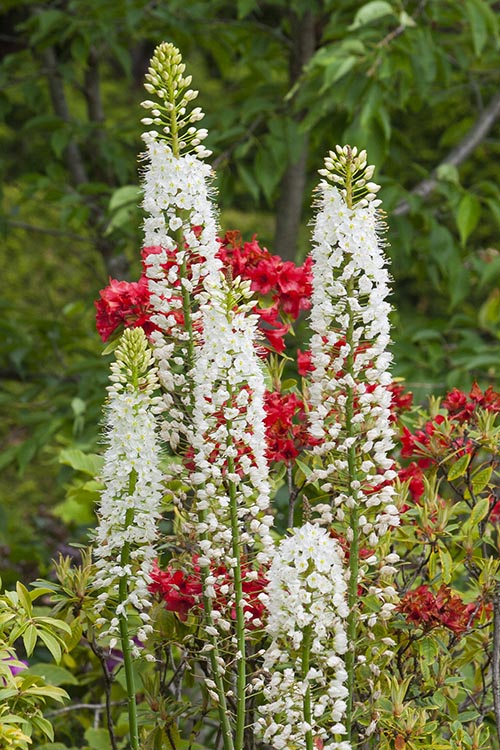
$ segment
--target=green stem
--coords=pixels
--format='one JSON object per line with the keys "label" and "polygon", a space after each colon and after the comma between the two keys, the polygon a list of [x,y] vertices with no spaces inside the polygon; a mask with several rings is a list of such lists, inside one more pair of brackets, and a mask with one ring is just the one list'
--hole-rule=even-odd
{"label": "green stem", "polygon": [[[309,671],[311,643],[312,637],[312,625],[309,625],[304,628],[302,646],[302,679],[305,680]],[[303,707],[304,721],[311,726],[312,724],[311,701],[311,696],[310,685],[308,684],[303,700]],[[311,729],[306,732],[306,750],[314,750],[312,731]]]}
{"label": "green stem", "polygon": [[[239,522],[237,510],[237,496],[235,483],[229,480],[230,513],[232,537],[232,548],[233,558],[237,561],[234,570],[234,583],[236,618],[236,635],[239,658],[237,658],[237,709],[235,743],[235,750],[243,750],[246,702],[246,650],[245,635],[244,602],[243,598],[241,564],[240,533]],[[233,458],[228,456],[228,473],[234,473],[235,467]],[[229,420],[227,427],[229,435],[231,434],[232,424]]]}
{"label": "green stem", "polygon": [[[210,661],[212,677],[216,685],[216,691],[218,695],[218,708],[222,734],[224,750],[234,750],[232,731],[223,680],[220,673],[220,653],[216,636],[210,635],[208,639],[212,647],[210,651]],[[206,595],[206,580],[210,573],[210,566],[201,566],[201,571],[204,611],[204,618],[207,627],[214,628],[214,623],[212,615],[212,598]],[[201,522],[205,522],[206,511],[200,511],[199,516]],[[200,538],[207,539],[206,534],[202,534]]]}
{"label": "green stem", "polygon": [[[132,750],[139,750],[139,743],[135,686],[134,682],[133,661],[131,650],[127,613],[122,611],[118,617],[122,652],[125,672],[127,693],[127,702],[129,722],[130,745]],[[128,576],[122,575],[119,582],[119,601],[122,605],[127,600],[128,584]],[[130,564],[130,543],[125,541],[120,556],[120,564],[122,568]],[[137,480],[137,472],[132,469],[129,479],[129,495],[133,494]],[[128,508],[126,513],[125,524],[125,530],[134,522],[134,508]]]}

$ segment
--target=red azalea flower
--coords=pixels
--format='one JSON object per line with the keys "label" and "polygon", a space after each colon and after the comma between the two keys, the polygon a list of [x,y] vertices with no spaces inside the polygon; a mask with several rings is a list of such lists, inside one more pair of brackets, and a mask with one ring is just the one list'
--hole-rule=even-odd
{"label": "red azalea flower", "polygon": [[410,409],[413,402],[413,394],[410,392],[405,392],[403,385],[393,382],[386,387],[392,394],[392,399],[390,408],[393,419],[398,415]]}
{"label": "red azalea flower", "polygon": [[110,279],[110,285],[99,292],[101,298],[95,301],[96,313],[96,324],[98,332],[104,342],[108,340],[114,331],[121,326],[128,327],[142,327],[147,335],[157,328],[151,323],[150,318],[152,311],[150,307],[150,296],[147,279],[142,276],[138,282],[129,282]]}
{"label": "red azalea flower", "polygon": [[469,421],[473,414],[475,407],[473,403],[468,401],[466,394],[456,388],[455,388],[446,395],[442,402],[442,406],[448,411],[450,418],[460,422]]}
{"label": "red azalea flower", "polygon": [[200,567],[195,564],[193,573],[188,574],[181,570],[176,570],[170,566],[164,571],[160,570],[155,561],[151,576],[152,581],[148,587],[151,592],[160,594],[165,602],[166,609],[177,613],[180,619],[185,621],[191,609],[195,606],[200,606],[202,590]]}
{"label": "red azalea flower", "polygon": [[402,598],[398,608],[406,617],[407,621],[423,628],[426,632],[438,626],[446,627],[459,637],[471,626],[471,617],[476,605],[471,610],[471,605],[465,605],[461,598],[453,593],[449,587],[443,584],[439,589],[436,595],[431,592],[427,585],[423,585],[412,591],[408,591]]}
{"label": "red azalea flower", "polygon": [[316,441],[308,432],[304,402],[292,393],[271,392],[267,391],[265,395],[265,405],[266,415],[265,419],[267,447],[267,456],[270,461],[283,461],[289,464],[306,447],[314,445]]}
{"label": "red azalea flower", "polygon": [[424,493],[425,488],[423,478],[424,475],[421,467],[415,462],[411,462],[408,466],[403,468],[398,471],[398,476],[402,483],[409,480],[409,486],[408,484],[409,491],[414,501],[418,503]]}
{"label": "red azalea flower", "polygon": [[[151,593],[160,595],[164,601],[166,609],[176,613],[182,621],[186,620],[191,609],[196,606],[203,608],[201,574],[196,555],[193,559],[193,572],[189,574],[181,570],[168,566],[166,570],[161,570],[155,561],[151,575],[152,580],[148,588]],[[268,581],[262,568],[258,571],[257,577],[248,577],[252,569],[243,563],[241,568],[242,578],[242,590],[245,595],[244,612],[249,614],[244,618],[248,629],[253,629],[261,626],[265,612],[265,608],[260,598],[267,585]],[[217,607],[222,610],[227,609],[228,594],[222,594],[221,587],[228,586],[232,591],[233,579],[223,565],[211,569],[211,573],[219,579],[215,586]],[[232,620],[236,619],[235,606],[231,606],[229,614]]]}
{"label": "red azalea flower", "polygon": [[474,383],[469,395],[473,402],[491,412],[497,413],[500,412],[500,393],[494,391],[490,385],[484,393],[482,393],[476,382]]}
{"label": "red azalea flower", "polygon": [[307,350],[303,352],[301,350],[297,350],[297,359],[298,373],[302,376],[307,376],[308,373],[313,372],[314,368],[312,361],[312,354],[310,350]]}
{"label": "red azalea flower", "polygon": [[281,261],[275,256],[268,259],[263,259],[253,268],[248,270],[247,274],[252,283],[250,288],[254,291],[264,296],[269,294],[276,285],[278,278],[278,266]]}

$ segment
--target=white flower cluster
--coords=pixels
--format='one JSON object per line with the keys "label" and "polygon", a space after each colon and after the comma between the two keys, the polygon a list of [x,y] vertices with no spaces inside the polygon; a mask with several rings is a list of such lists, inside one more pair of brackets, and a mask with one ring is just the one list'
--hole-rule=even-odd
{"label": "white flower cluster", "polygon": [[[342,190],[322,180],[319,186],[319,209],[313,233],[313,286],[311,327],[314,332],[311,343],[313,371],[310,393],[312,407],[310,415],[311,434],[321,441],[313,452],[330,462],[311,478],[320,479],[324,492],[331,492],[333,477],[338,487],[343,477],[348,477],[335,500],[338,520],[343,521],[345,508],[361,508],[360,528],[372,546],[389,527],[399,524],[399,516],[393,501],[394,490],[390,482],[396,477],[388,454],[393,445],[390,411],[391,399],[389,366],[392,358],[387,349],[390,339],[389,304],[386,300],[389,293],[389,276],[380,238],[381,224],[375,199],[376,185],[366,182],[366,171],[371,176],[373,167],[366,167],[366,154],[343,149],[343,167],[350,156],[351,168],[361,185],[364,197],[354,204],[348,205],[352,184]],[[352,456],[355,456],[356,473],[352,473]],[[327,164],[337,163],[332,152]],[[339,175],[333,174],[332,179],[338,183]]]}
{"label": "white flower cluster", "polygon": [[[164,411],[166,416],[161,435],[175,449],[190,427],[185,415],[190,405],[190,391],[188,373],[190,358],[190,348],[200,328],[200,313],[195,304],[196,297],[203,288],[205,279],[210,276],[217,277],[221,263],[216,257],[218,247],[215,214],[209,195],[210,167],[192,155],[176,157],[166,142],[146,136],[148,166],[144,176],[144,208],[148,215],[145,221],[145,247],[151,249],[145,260],[153,313],[151,320],[160,329],[151,335],[159,368],[160,380],[164,390]],[[186,309],[190,319],[186,320]]]}
{"label": "white flower cluster", "polygon": [[[238,530],[238,544],[242,554],[242,564],[251,569],[253,560],[262,565],[268,561],[273,543],[269,531],[273,517],[268,513],[270,489],[268,479],[268,468],[265,452],[264,397],[265,387],[262,369],[256,349],[257,316],[247,313],[253,304],[246,301],[251,294],[248,282],[240,282],[238,278],[229,286],[222,278],[210,284],[202,306],[204,343],[197,351],[193,376],[194,380],[193,444],[195,469],[191,477],[196,497],[192,516],[202,555],[198,561],[199,565],[223,565],[229,570],[234,570],[237,564],[233,547],[235,526]],[[208,596],[214,597],[217,584],[228,585],[227,577],[219,582],[214,574],[206,583]],[[257,577],[257,571],[247,570],[245,577],[247,581]],[[229,607],[234,592],[226,590],[221,593],[227,597]],[[221,614],[213,610],[212,615],[224,627]]]}
{"label": "white flower cluster", "polygon": [[266,631],[273,641],[264,656],[263,671],[269,673],[268,679],[260,678],[254,680],[253,690],[262,690],[264,699],[258,710],[260,714],[256,727],[263,737],[264,742],[277,750],[285,750],[306,746],[306,734],[310,732],[313,738],[322,741],[328,750],[350,750],[350,743],[339,739],[346,731],[343,720],[345,714],[347,690],[345,685],[347,674],[342,656],[348,649],[344,621],[348,613],[346,602],[346,586],[341,555],[338,544],[324,528],[307,523],[281,542],[275,553],[268,575],[267,598],[268,617]]}
{"label": "white flower cluster", "polygon": [[[148,587],[152,563],[157,554],[155,550],[160,503],[163,496],[155,413],[158,399],[151,394],[158,384],[153,358],[149,350],[145,334],[141,328],[125,329],[116,353],[116,360],[112,365],[106,412],[106,428],[105,439],[108,445],[104,458],[104,465],[101,478],[104,485],[98,512],[99,523],[95,533],[94,554],[96,567],[95,588],[102,590],[98,597],[98,609],[102,609],[110,598],[116,602],[120,582],[125,576],[127,580],[127,594],[116,607],[116,614],[103,635],[115,635],[118,630],[118,615],[126,615],[129,604],[137,610],[143,623],[137,634],[143,641],[150,629],[149,616],[145,610],[150,606]],[[124,565],[122,551],[128,549],[128,562]],[[103,625],[108,622],[103,618],[98,624]]]}

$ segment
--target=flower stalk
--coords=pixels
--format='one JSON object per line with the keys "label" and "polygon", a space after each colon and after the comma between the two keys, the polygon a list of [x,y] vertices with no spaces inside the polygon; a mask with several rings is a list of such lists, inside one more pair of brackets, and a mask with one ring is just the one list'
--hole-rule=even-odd
{"label": "flower stalk", "polygon": [[312,511],[320,514],[320,522],[331,523],[332,518],[339,534],[347,527],[346,540],[349,546],[347,635],[349,645],[346,658],[348,696],[345,719],[348,741],[353,741],[355,676],[358,653],[362,653],[362,616],[358,604],[358,586],[361,577],[370,581],[372,590],[381,598],[381,612],[386,616],[394,605],[389,600],[395,590],[377,578],[377,557],[374,553],[360,563],[360,548],[373,549],[389,528],[399,523],[398,511],[392,502],[394,473],[389,453],[393,445],[390,412],[391,399],[389,366],[391,358],[387,351],[389,336],[388,275],[380,237],[382,228],[376,195],[380,187],[371,181],[374,168],[367,165],[366,154],[348,146],[330,152],[320,173],[327,179],[319,184],[320,201],[313,236],[313,304],[311,314],[312,340],[311,433],[319,442],[313,450],[318,462],[308,481],[319,481],[322,491],[331,497],[331,507],[320,506]]}

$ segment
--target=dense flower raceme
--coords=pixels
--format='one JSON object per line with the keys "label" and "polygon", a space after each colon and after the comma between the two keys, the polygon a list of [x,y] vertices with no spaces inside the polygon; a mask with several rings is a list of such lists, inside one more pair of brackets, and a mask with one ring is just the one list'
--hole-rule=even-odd
{"label": "dense flower raceme", "polygon": [[185,418],[190,404],[189,370],[193,363],[193,351],[200,329],[200,313],[196,299],[207,277],[217,278],[220,262],[216,257],[217,250],[215,214],[209,198],[210,168],[193,155],[176,157],[165,142],[147,138],[147,155],[148,165],[144,177],[144,208],[148,215],[145,221],[145,245],[151,252],[142,254],[150,292],[151,322],[156,328],[150,336],[158,363],[160,380],[164,393],[164,419],[162,437],[176,448],[182,436],[188,436],[190,419]]}
{"label": "dense flower raceme", "polygon": [[343,721],[347,691],[345,683],[347,677],[343,657],[348,647],[343,618],[347,617],[346,588],[340,547],[323,528],[308,523],[280,541],[268,573],[269,582],[266,592],[268,616],[266,627],[271,643],[264,656],[264,667],[270,679],[258,678],[254,681],[254,690],[263,690],[263,701],[258,709],[260,716],[256,723],[265,743],[277,749],[306,746],[306,735],[310,732],[315,742],[330,750],[337,748],[350,750],[350,742],[338,740],[345,732]]}
{"label": "dense flower raceme", "polygon": [[454,594],[449,587],[443,584],[435,595],[426,584],[405,593],[397,609],[404,614],[408,622],[421,628],[426,632],[437,627],[443,627],[452,631],[456,636],[460,636],[469,629],[478,611],[478,605],[474,602],[466,605],[458,595]]}
{"label": "dense flower raceme", "polygon": [[[201,571],[196,556],[189,567],[189,572],[170,566],[162,571],[156,563],[151,574],[152,582],[148,588],[152,593],[159,594],[164,601],[166,609],[176,613],[181,620],[185,621],[191,611],[203,608]],[[265,615],[265,610],[261,595],[267,584],[264,570],[259,570],[256,578],[252,569],[243,563],[241,567],[242,571],[242,588],[245,596],[244,609],[248,628],[253,629],[261,626]],[[236,613],[233,605],[228,611],[228,601],[234,600],[234,579],[223,565],[210,571],[218,582],[214,587],[215,591],[214,604],[217,610],[229,616],[232,621],[236,620]]]}
{"label": "dense flower raceme", "polygon": [[[149,627],[146,609],[151,605],[148,590],[152,565],[156,555],[157,523],[162,495],[162,474],[159,467],[159,453],[156,424],[157,397],[152,394],[157,385],[157,376],[145,335],[141,328],[126,330],[116,352],[116,360],[111,366],[111,384],[108,388],[105,440],[108,446],[104,456],[104,466],[101,479],[104,485],[99,507],[94,552],[97,569],[95,587],[103,591],[98,595],[98,608],[103,608],[111,595],[115,605],[120,579],[126,575],[128,579],[128,594],[115,609],[116,615],[127,614],[128,604],[138,610],[145,625],[136,635],[144,640]],[[119,622],[114,616],[110,624],[103,618],[100,625],[109,624],[105,634],[115,635]],[[124,565],[122,553],[125,547],[130,551],[130,561]]]}
{"label": "dense flower raceme", "polygon": [[[217,587],[227,584],[226,573],[216,574],[214,569],[234,571],[238,564],[236,550],[243,549],[249,566],[266,564],[273,546],[269,531],[272,521],[269,509],[268,467],[265,452],[264,398],[265,388],[261,362],[257,354],[256,337],[257,317],[248,313],[253,303],[248,301],[251,294],[248,282],[233,282],[230,287],[221,279],[208,291],[202,308],[203,344],[197,349],[193,375],[194,385],[193,434],[192,441],[194,470],[191,475],[195,498],[191,519],[201,552],[198,564],[212,568],[204,593],[214,599]],[[258,568],[246,574],[247,581],[259,577]],[[221,628],[228,621],[219,612]],[[234,605],[229,595],[228,606]]]}
{"label": "dense flower raceme", "polygon": [[[388,388],[391,378],[388,370],[391,358],[387,350],[390,338],[388,293],[389,277],[379,235],[381,227],[375,201],[362,200],[355,205],[347,205],[345,193],[323,180],[319,186],[319,208],[313,232],[313,290],[311,317],[312,338],[311,345],[313,371],[311,375],[311,434],[320,441],[314,452],[326,462],[324,468],[315,472],[315,478],[323,480],[325,492],[332,488],[331,481],[343,476],[347,477],[343,490],[334,498],[341,522],[346,508],[363,508],[365,534],[371,535],[373,545],[376,537],[400,521],[393,501],[394,489],[392,484],[395,474],[389,452],[393,449],[391,410],[392,394]],[[366,175],[371,177],[371,169],[361,157],[349,152],[340,156],[349,160]],[[332,154],[323,173],[336,181],[335,160]]]}

